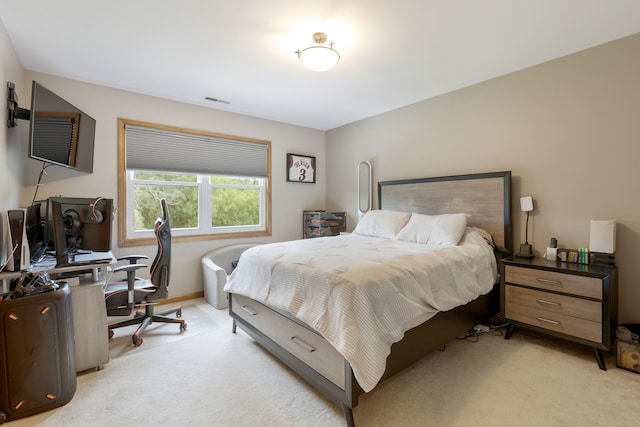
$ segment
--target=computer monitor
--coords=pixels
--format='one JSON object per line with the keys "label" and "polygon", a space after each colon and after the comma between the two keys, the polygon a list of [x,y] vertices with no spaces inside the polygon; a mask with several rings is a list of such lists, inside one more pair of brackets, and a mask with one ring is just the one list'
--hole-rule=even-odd
{"label": "computer monitor", "polygon": [[85,198],[55,197],[49,199],[50,217],[53,229],[53,236],[57,262],[58,265],[68,264],[70,255],[83,251],[106,252],[111,250],[111,233],[113,205],[112,199],[102,198]]}
{"label": "computer monitor", "polygon": [[42,245],[45,241],[45,225],[46,221],[43,220],[41,210],[41,203],[34,203],[26,209],[26,214],[25,223],[27,238],[32,256],[37,245]]}

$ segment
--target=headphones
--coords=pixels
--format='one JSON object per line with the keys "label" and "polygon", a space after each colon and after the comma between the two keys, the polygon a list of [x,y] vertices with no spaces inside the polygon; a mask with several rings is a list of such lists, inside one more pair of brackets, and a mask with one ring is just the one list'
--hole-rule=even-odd
{"label": "headphones", "polygon": [[104,199],[103,197],[98,197],[94,202],[90,204],[90,221],[95,224],[99,224],[103,222],[104,218],[102,212],[98,210],[96,210],[96,206],[98,202]]}

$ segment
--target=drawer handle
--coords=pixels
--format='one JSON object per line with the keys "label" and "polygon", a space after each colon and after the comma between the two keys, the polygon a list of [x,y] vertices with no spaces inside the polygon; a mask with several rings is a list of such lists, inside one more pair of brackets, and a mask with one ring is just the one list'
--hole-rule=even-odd
{"label": "drawer handle", "polygon": [[561,304],[559,303],[549,301],[540,299],[537,299],[536,301],[542,304],[550,305],[555,306],[561,306]]}
{"label": "drawer handle", "polygon": [[251,315],[253,316],[258,314],[259,313],[255,311],[246,305],[242,305],[241,308]]}
{"label": "drawer handle", "polygon": [[556,325],[560,325],[560,322],[552,320],[539,317],[536,317],[536,319],[542,322],[544,322]]}
{"label": "drawer handle", "polygon": [[314,352],[315,350],[316,349],[302,340],[295,336],[294,336],[290,338],[292,342],[293,342],[306,351],[310,352]]}
{"label": "drawer handle", "polygon": [[541,278],[536,278],[536,281],[540,283],[545,284],[561,286],[562,284],[562,282],[558,280],[553,280]]}

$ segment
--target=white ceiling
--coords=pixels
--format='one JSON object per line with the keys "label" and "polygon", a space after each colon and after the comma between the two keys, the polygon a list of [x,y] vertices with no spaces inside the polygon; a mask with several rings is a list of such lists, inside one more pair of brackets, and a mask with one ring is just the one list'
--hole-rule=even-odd
{"label": "white ceiling", "polygon": [[[314,0],[116,0],[98,1],[76,0],[2,0],[0,18],[25,69],[322,130],[327,130],[613,40],[640,32],[640,0]],[[334,69],[320,74],[304,69],[293,52],[313,44],[311,34],[323,30],[342,56]],[[203,100],[206,96],[230,101],[230,105]]]}

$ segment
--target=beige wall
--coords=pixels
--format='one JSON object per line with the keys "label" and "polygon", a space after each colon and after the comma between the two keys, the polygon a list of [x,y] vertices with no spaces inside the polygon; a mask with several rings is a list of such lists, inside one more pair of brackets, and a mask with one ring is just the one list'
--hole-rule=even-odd
{"label": "beige wall", "polygon": [[589,223],[591,218],[615,218],[618,223],[616,259],[619,269],[620,299],[620,321],[640,321],[640,166],[640,34],[396,110],[327,132],[327,163],[331,171],[327,184],[327,208],[348,211],[351,228],[357,215],[356,198],[356,167],[361,160],[369,160],[373,163],[374,181],[507,170],[513,173],[514,244],[524,243],[524,217],[519,207],[519,197],[530,194],[535,200],[535,210],[530,220],[529,240],[538,256],[545,249],[551,237],[556,237],[561,247],[587,247],[589,243]]}
{"label": "beige wall", "polygon": [[[270,140],[272,144],[273,207],[273,236],[256,241],[280,241],[301,237],[301,210],[326,207],[335,210],[346,210],[349,214],[348,228],[353,228],[356,215],[356,166],[362,160],[370,160],[374,167],[374,181],[451,174],[512,170],[515,243],[523,242],[523,218],[517,202],[521,195],[533,195],[537,207],[531,220],[530,241],[539,255],[552,235],[565,247],[588,246],[590,218],[615,218],[618,222],[617,262],[620,269],[620,321],[640,322],[640,262],[640,198],[637,194],[640,172],[638,167],[640,124],[638,116],[640,93],[640,34],[327,132],[325,158],[325,134],[317,131],[41,74],[24,72],[0,22],[0,76],[5,86],[8,80],[16,83],[21,107],[30,108],[30,80],[35,79],[97,119],[95,173],[88,176],[58,167],[48,168],[37,198],[60,194],[72,196],[102,196],[116,198],[116,120],[121,117]],[[0,211],[30,204],[41,163],[27,159],[28,124],[22,121],[18,127],[0,132]],[[207,251],[233,242],[227,240],[176,244],[171,291],[172,297],[202,290],[200,258]],[[285,152],[294,152],[318,156],[318,181],[315,185],[285,182]],[[155,247],[118,249],[114,231],[115,254],[136,253],[154,254]]]}
{"label": "beige wall", "polygon": [[[4,224],[6,209],[14,209],[18,207],[18,197],[20,185],[21,165],[20,161],[21,153],[21,142],[24,129],[28,129],[28,122],[20,121],[19,126],[14,128],[7,128],[6,100],[8,92],[7,81],[13,82],[16,86],[20,106],[28,108],[30,104],[29,99],[23,88],[23,70],[2,23],[0,21],[0,81],[2,85],[2,115],[2,131],[0,131],[0,224]],[[4,263],[6,256],[4,245],[0,245],[0,265]],[[4,227],[0,226],[0,242],[4,241]]]}
{"label": "beige wall", "polygon": [[[301,218],[303,209],[323,208],[325,189],[324,155],[325,149],[324,132],[172,101],[27,71],[22,89],[25,99],[30,100],[31,83],[34,79],[96,119],[96,141],[93,174],[84,174],[57,166],[49,167],[37,194],[39,200],[56,195],[83,197],[111,197],[117,202],[117,121],[118,117],[253,138],[272,141],[272,174],[273,232],[271,238],[249,239],[241,240],[263,242],[289,240],[301,238],[302,234]],[[240,241],[236,239],[173,244],[170,296],[180,296],[203,290],[200,260],[203,254],[215,248]],[[318,175],[316,184],[286,183],[285,164],[287,152],[315,155],[318,161]],[[34,196],[35,185],[42,163],[27,158],[28,132],[22,138],[23,147],[20,161],[24,166],[23,189],[20,193],[20,205],[29,205]],[[113,248],[115,255],[139,253],[151,256],[155,255],[156,246],[117,248],[117,224],[114,220]],[[30,101],[24,104],[29,107]]]}

